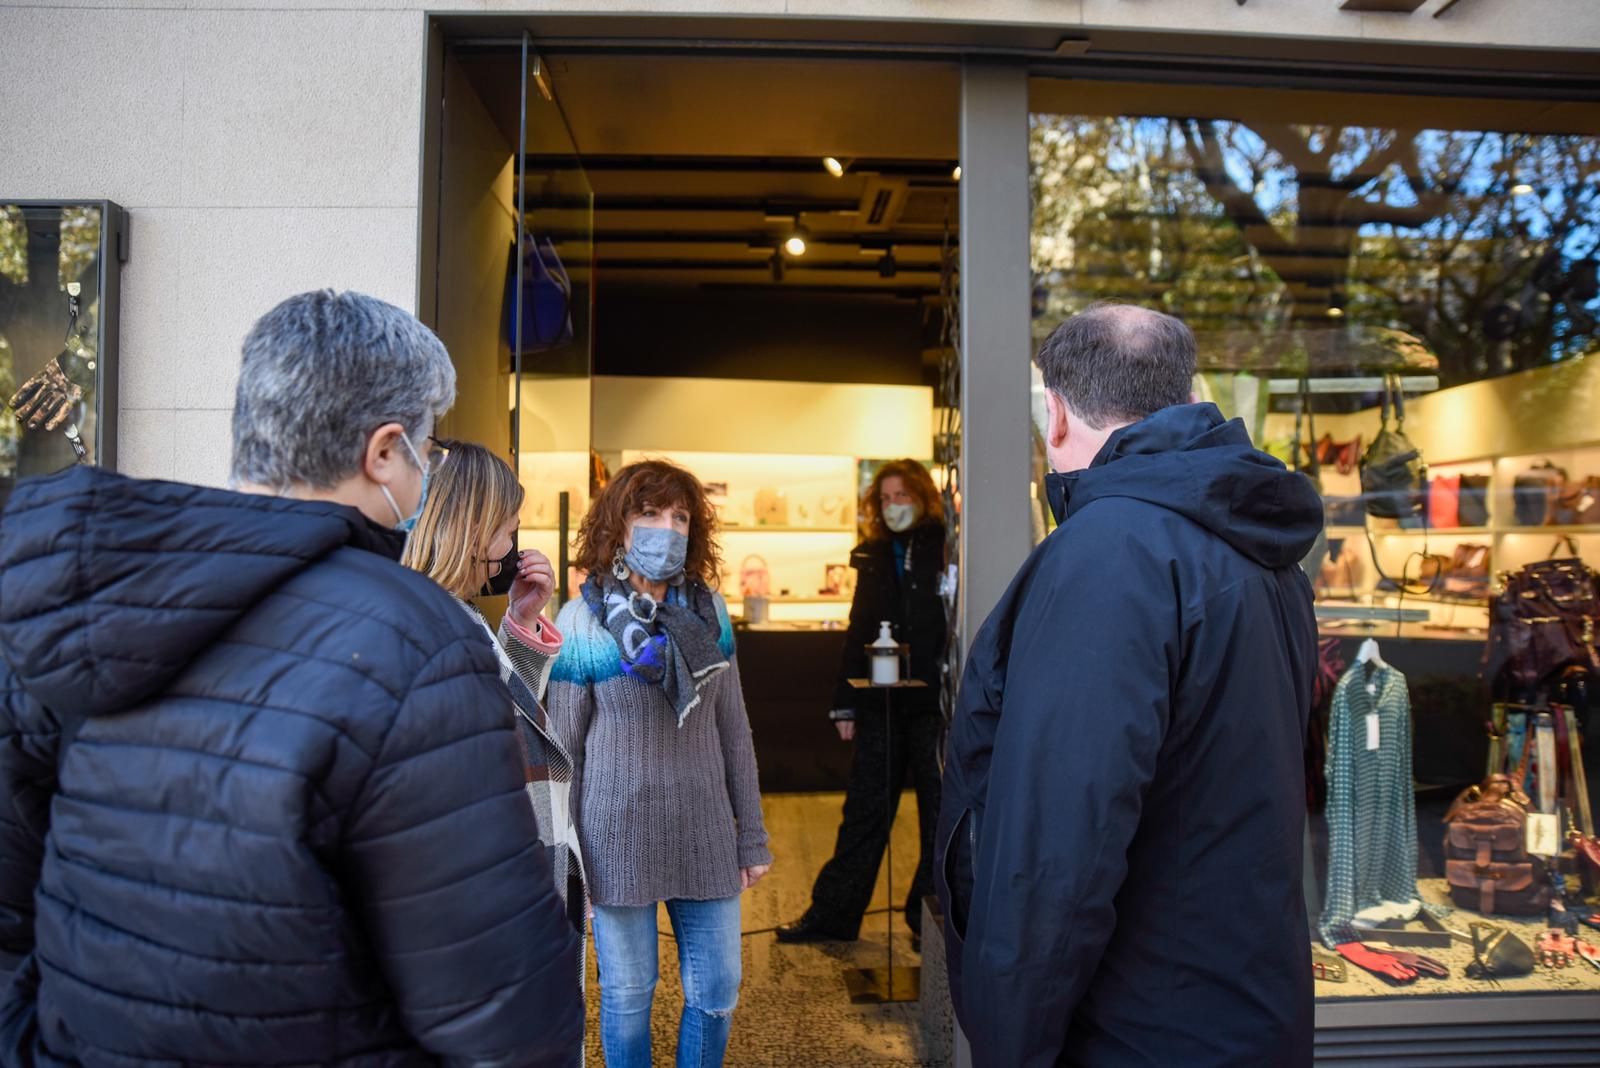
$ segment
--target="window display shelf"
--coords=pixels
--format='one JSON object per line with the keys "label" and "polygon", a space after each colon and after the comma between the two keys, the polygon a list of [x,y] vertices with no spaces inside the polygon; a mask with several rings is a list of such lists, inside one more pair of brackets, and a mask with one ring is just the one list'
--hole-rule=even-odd
{"label": "window display shelf", "polygon": [[724,523],[719,530],[719,534],[754,533],[799,534],[856,534],[856,528],[840,526],[787,526],[741,525]]}
{"label": "window display shelf", "polygon": [[[1435,536],[1442,537],[1465,536],[1490,536],[1500,531],[1500,528],[1488,527],[1430,527],[1426,528],[1375,530],[1370,531],[1374,537],[1416,537]],[[1362,532],[1363,528],[1352,528],[1357,536]]]}
{"label": "window display shelf", "polygon": [[[770,605],[811,605],[834,604],[849,604],[854,599],[850,596],[840,595],[819,595],[815,596],[772,596],[767,598]],[[738,596],[724,598],[729,605],[740,605],[744,604],[744,598]]]}
{"label": "window display shelf", "polygon": [[1600,525],[1542,525],[1540,526],[1511,526],[1499,528],[1494,528],[1496,532],[1506,534],[1533,535],[1548,534],[1559,535],[1600,535]]}

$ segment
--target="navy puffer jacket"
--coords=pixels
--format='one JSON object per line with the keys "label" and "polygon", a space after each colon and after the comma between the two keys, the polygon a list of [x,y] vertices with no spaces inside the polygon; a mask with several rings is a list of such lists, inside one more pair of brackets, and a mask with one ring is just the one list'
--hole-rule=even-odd
{"label": "navy puffer jacket", "polygon": [[351,509],[152,482],[81,468],[17,488],[0,527],[0,948],[15,971],[0,1014],[0,1059],[9,1064],[411,1065],[445,1062],[486,1066],[577,1063],[582,1040],[583,1008],[572,965],[577,946],[537,839],[505,690],[485,635],[439,587],[385,558],[383,533]]}

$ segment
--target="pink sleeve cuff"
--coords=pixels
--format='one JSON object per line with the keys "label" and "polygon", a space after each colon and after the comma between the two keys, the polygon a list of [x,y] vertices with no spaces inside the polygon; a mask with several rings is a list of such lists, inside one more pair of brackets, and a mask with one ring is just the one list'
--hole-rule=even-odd
{"label": "pink sleeve cuff", "polygon": [[505,617],[505,622],[513,637],[532,650],[552,657],[559,653],[564,641],[563,636],[553,623],[541,617],[536,620],[533,628],[526,627],[508,613]]}

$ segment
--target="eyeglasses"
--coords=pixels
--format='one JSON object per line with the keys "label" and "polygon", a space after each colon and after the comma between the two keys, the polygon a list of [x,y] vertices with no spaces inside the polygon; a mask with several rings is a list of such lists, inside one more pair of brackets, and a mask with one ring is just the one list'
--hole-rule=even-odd
{"label": "eyeglasses", "polygon": [[428,472],[434,475],[450,454],[451,449],[440,440],[430,435],[427,440],[429,446],[425,456]]}

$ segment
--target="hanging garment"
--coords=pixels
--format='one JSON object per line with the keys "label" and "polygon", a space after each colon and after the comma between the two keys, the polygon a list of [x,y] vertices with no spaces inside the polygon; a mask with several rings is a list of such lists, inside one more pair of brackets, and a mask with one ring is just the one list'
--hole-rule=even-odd
{"label": "hanging garment", "polygon": [[1319,925],[1319,934],[1330,949],[1358,938],[1351,923],[1358,913],[1386,905],[1409,906],[1418,899],[1416,880],[1418,858],[1409,697],[1405,676],[1390,665],[1370,669],[1358,662],[1341,678],[1333,697],[1327,765],[1329,858],[1325,906]]}

